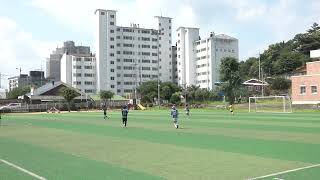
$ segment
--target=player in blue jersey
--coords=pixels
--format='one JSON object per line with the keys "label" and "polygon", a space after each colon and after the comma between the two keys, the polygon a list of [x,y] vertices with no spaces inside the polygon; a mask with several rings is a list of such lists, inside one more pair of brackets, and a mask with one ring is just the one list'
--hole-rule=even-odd
{"label": "player in blue jersey", "polygon": [[178,113],[179,115],[177,108],[174,106],[176,105],[174,105],[171,110],[171,116],[173,120],[175,128],[178,129],[179,128],[178,121]]}

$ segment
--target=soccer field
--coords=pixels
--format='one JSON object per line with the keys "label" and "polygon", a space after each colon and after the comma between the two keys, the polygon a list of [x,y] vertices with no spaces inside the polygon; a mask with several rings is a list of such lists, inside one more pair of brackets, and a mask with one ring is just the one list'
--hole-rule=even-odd
{"label": "soccer field", "polygon": [[320,113],[303,113],[277,114],[236,112],[235,116],[231,116],[227,111],[207,110],[191,110],[192,115],[190,119],[186,119],[181,109],[180,112],[179,123],[181,128],[175,129],[169,115],[169,110],[153,111],[130,111],[128,118],[128,128],[122,128],[120,112],[116,111],[109,113],[111,119],[103,120],[103,113],[91,113],[87,112],[52,114],[10,114],[3,116],[0,132],[0,179],[18,180],[35,179],[43,177],[47,179],[91,179],[108,179],[112,180],[125,179],[147,180],[154,179],[203,180],[255,179],[311,180],[320,179]]}

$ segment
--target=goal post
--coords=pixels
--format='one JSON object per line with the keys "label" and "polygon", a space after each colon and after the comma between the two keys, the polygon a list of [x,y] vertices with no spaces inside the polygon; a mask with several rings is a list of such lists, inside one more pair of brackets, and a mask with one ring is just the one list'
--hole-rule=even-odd
{"label": "goal post", "polygon": [[292,111],[291,100],[289,96],[262,96],[260,97],[249,97],[249,112],[263,112],[282,113],[291,113]]}

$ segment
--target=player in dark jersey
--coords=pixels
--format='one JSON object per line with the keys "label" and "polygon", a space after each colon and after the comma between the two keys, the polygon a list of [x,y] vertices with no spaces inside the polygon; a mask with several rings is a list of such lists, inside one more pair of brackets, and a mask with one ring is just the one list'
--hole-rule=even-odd
{"label": "player in dark jersey", "polygon": [[126,129],[127,125],[127,121],[128,111],[129,113],[127,106],[125,106],[127,105],[123,106],[122,111],[121,109],[122,119],[123,127],[125,127]]}
{"label": "player in dark jersey", "polygon": [[107,108],[105,104],[103,107],[103,111],[104,119],[109,119],[109,117],[107,115]]}
{"label": "player in dark jersey", "polygon": [[188,120],[190,116],[190,110],[188,105],[187,103],[185,107],[185,111],[187,118]]}

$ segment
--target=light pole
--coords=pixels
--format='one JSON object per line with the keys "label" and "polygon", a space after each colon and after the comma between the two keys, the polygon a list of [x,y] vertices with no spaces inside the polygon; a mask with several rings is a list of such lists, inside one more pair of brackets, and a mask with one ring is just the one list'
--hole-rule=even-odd
{"label": "light pole", "polygon": [[157,33],[157,51],[158,65],[158,79],[157,83],[158,89],[157,88],[158,92],[158,105],[160,110],[160,69],[159,54],[159,38],[160,30],[158,30]]}

